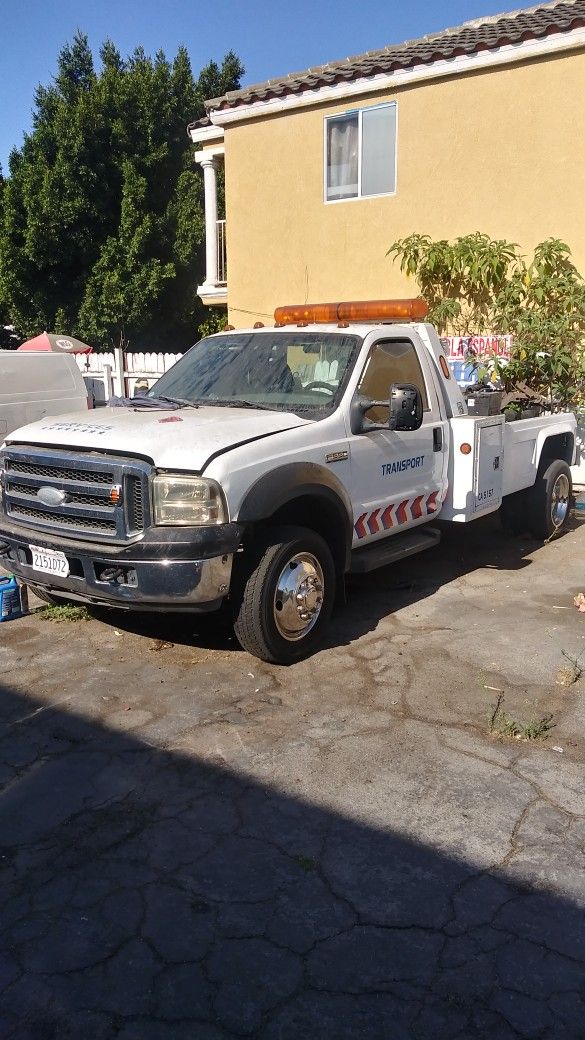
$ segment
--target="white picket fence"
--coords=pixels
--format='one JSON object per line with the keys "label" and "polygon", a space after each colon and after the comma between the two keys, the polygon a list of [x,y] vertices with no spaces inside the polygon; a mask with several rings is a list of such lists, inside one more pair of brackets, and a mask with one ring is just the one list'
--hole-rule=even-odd
{"label": "white picket fence", "polygon": [[164,354],[152,352],[125,353],[120,347],[111,352],[75,356],[96,405],[107,403],[112,396],[133,396],[138,382],[147,383],[149,388],[165,372],[172,367],[183,354]]}

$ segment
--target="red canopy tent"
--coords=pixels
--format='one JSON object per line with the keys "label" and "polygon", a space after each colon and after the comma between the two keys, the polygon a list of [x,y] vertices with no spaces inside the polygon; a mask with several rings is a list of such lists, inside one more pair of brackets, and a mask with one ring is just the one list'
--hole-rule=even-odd
{"label": "red canopy tent", "polygon": [[31,339],[20,345],[17,349],[21,351],[45,351],[75,354],[88,354],[92,352],[92,347],[72,337],[44,332],[43,333]]}

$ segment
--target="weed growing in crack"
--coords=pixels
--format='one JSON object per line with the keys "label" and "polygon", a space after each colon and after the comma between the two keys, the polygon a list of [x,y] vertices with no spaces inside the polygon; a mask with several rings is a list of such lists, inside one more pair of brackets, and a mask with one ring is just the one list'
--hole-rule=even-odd
{"label": "weed growing in crack", "polygon": [[60,605],[49,605],[42,608],[36,612],[36,616],[43,620],[53,621],[54,623],[66,622],[90,621],[91,616],[85,607],[68,604]]}
{"label": "weed growing in crack", "polygon": [[561,649],[562,655],[570,664],[561,668],[557,674],[556,685],[561,685],[570,686],[577,682],[583,673],[583,667],[578,659],[569,654],[566,650]]}
{"label": "weed growing in crack", "polygon": [[495,703],[491,708],[488,717],[488,727],[490,735],[520,740],[541,740],[546,738],[555,725],[552,714],[545,715],[539,719],[524,723],[519,723],[503,710],[504,694],[500,693]]}
{"label": "weed growing in crack", "polygon": [[296,862],[305,872],[309,872],[314,871],[317,867],[317,862],[313,858],[300,855],[294,857]]}

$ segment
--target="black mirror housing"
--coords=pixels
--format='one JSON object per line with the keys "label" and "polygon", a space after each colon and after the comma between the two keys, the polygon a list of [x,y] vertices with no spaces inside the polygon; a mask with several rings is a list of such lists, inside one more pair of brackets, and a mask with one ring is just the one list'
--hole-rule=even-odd
{"label": "black mirror housing", "polygon": [[411,431],[418,430],[422,424],[423,418],[423,407],[422,396],[419,389],[411,384],[392,384],[390,389],[389,406],[389,414],[388,429],[396,431]]}

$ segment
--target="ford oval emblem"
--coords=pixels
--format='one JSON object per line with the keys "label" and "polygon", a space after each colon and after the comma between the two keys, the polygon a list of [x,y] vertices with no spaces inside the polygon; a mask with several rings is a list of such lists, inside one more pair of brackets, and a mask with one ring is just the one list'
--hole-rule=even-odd
{"label": "ford oval emblem", "polygon": [[67,496],[66,492],[57,488],[50,486],[45,486],[38,489],[37,494],[38,500],[45,505],[50,506],[58,506],[64,504],[67,500]]}

